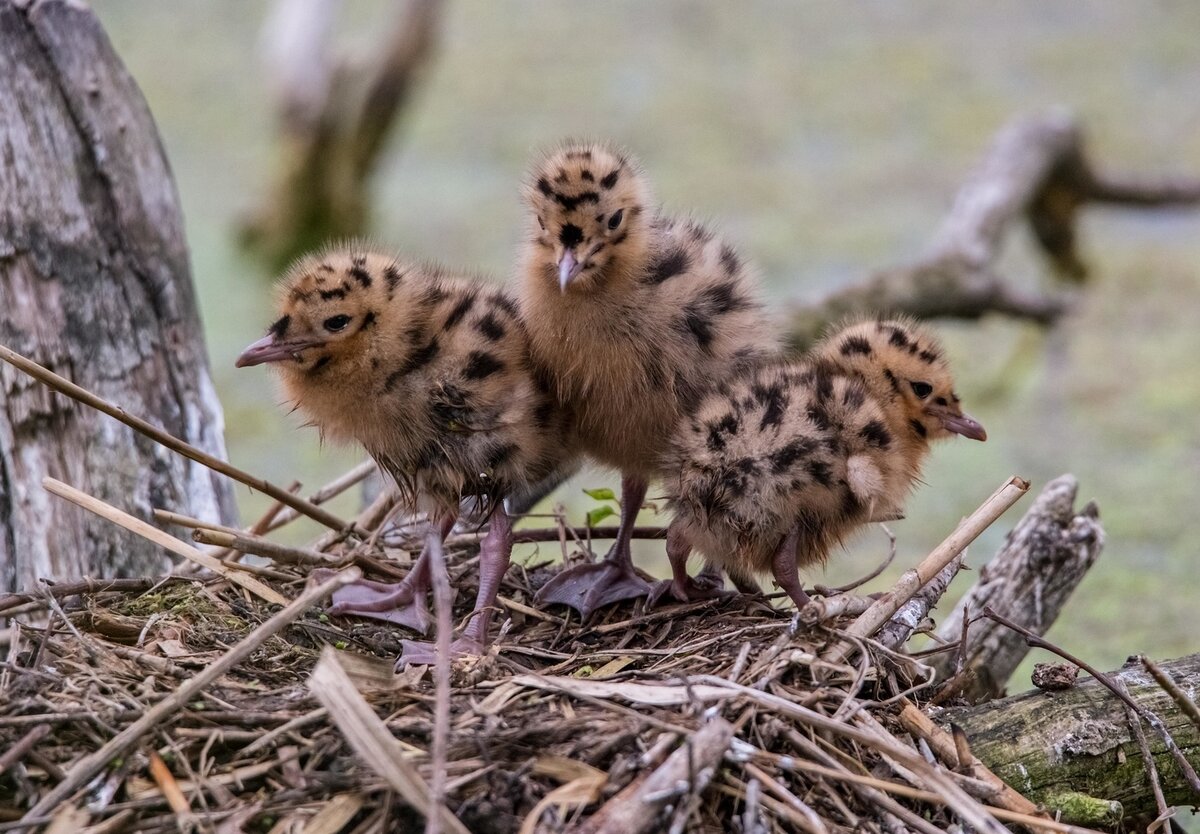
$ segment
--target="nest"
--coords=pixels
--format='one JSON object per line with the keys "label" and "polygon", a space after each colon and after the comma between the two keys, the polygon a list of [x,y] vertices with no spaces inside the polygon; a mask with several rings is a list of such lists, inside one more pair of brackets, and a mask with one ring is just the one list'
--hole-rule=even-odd
{"label": "nest", "polygon": [[[196,539],[226,541],[241,534],[241,549],[274,553],[272,565],[242,570],[230,559],[210,573],[47,586],[40,595],[0,597],[0,616],[49,612],[45,625],[14,625],[0,682],[0,748],[14,765],[0,779],[0,832],[72,812],[106,830],[169,831],[184,825],[223,831],[417,831],[432,814],[443,831],[935,831],[966,821],[983,831],[1037,811],[968,756],[949,767],[930,750],[954,757],[951,737],[920,716],[916,705],[938,695],[920,656],[901,648],[958,565],[911,570],[894,590],[918,610],[891,613],[876,627],[863,626],[883,604],[844,593],[820,598],[800,615],[776,609],[771,597],[742,597],[645,609],[640,603],[610,606],[586,623],[533,607],[533,594],[556,569],[547,563],[511,568],[500,591],[499,635],[486,655],[442,666],[391,671],[405,630],[358,619],[329,618],[318,603],[341,577],[316,585],[310,574],[317,559],[387,582],[405,571],[395,557],[419,549],[421,538],[405,526],[365,541],[331,535],[306,551],[173,515],[197,528]],[[468,618],[477,582],[477,534],[451,537],[446,552],[458,622]],[[358,524],[382,524],[384,502],[360,516]],[[561,527],[525,536],[569,540],[571,530]],[[82,504],[96,502],[59,485],[53,490]],[[584,542],[565,546],[572,558],[589,558]],[[937,591],[922,603],[920,587]]]}

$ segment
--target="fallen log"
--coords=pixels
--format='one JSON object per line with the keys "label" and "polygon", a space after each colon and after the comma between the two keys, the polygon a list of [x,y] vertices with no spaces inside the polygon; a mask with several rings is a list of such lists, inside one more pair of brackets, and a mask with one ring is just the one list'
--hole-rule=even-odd
{"label": "fallen log", "polygon": [[[1084,677],[1075,686],[1056,692],[1034,691],[974,706],[933,711],[932,719],[948,731],[955,724],[964,730],[972,754],[1013,788],[1034,801],[1063,812],[1065,821],[1094,826],[1111,825],[1123,812],[1124,818],[1156,814],[1156,804],[1136,740],[1128,724],[1124,704],[1096,679]],[[1200,726],[1151,676],[1138,660],[1133,659],[1109,676],[1124,685],[1133,699],[1159,717],[1187,760],[1200,762]],[[1159,734],[1151,731],[1145,733],[1167,803],[1173,806],[1200,803]],[[1194,705],[1200,692],[1200,653],[1159,664]],[[1102,818],[1073,816],[1084,812],[1100,814]]]}

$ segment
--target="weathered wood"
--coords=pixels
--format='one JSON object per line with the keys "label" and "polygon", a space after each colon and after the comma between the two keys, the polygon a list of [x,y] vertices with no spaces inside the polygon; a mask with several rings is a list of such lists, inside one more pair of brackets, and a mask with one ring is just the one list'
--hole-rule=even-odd
{"label": "weathered wood", "polygon": [[[966,732],[973,754],[1015,789],[1038,803],[1055,804],[1057,795],[1080,794],[1107,802],[1121,802],[1126,817],[1156,813],[1154,798],[1122,702],[1096,680],[1086,676],[1072,689],[1051,693],[1036,691],[971,707],[944,710],[932,717],[945,728],[957,723]],[[1124,683],[1133,698],[1160,717],[1187,759],[1195,762],[1200,755],[1200,729],[1135,660],[1110,675]],[[1145,733],[1168,804],[1179,805],[1198,802],[1160,737],[1155,731]],[[1200,690],[1200,655],[1194,655],[1160,664],[1194,703]]]}
{"label": "weathered wood", "polygon": [[[57,0],[29,3],[0,0],[0,144],[5,150],[0,179],[0,340],[212,454],[224,457],[222,414],[209,374],[189,268],[177,194],[149,110],[91,11],[83,4]],[[209,470],[150,442],[98,413],[72,404],[6,365],[0,369],[0,589],[30,588],[37,578],[158,573],[166,566],[163,551],[49,496],[39,486],[46,475],[68,480],[147,519],[153,505],[169,505],[202,517],[234,521],[233,491]]]}
{"label": "weathered wood", "polygon": [[[981,569],[978,580],[943,622],[936,635],[948,643],[961,639],[963,616],[977,617],[986,605],[1038,634],[1044,634],[1057,618],[1071,594],[1103,549],[1104,535],[1096,505],[1090,502],[1077,512],[1074,507],[1079,484],[1069,473],[1048,483],[992,560]],[[962,692],[971,702],[997,697],[1029,649],[1022,636],[988,619],[972,619],[968,634],[968,647],[962,659],[962,668],[974,673]],[[956,674],[957,653],[948,652],[930,660],[942,681]]]}
{"label": "weathered wood", "polygon": [[866,313],[910,314],[919,318],[977,319],[992,312],[1049,325],[1068,310],[1068,296],[1025,291],[1014,287],[994,269],[1007,229],[1022,220],[1028,222],[1041,248],[1059,276],[1078,281],[1087,273],[1076,250],[1075,224],[1079,208],[1093,201],[1145,208],[1200,204],[1200,177],[1145,180],[1101,174],[1087,161],[1081,128],[1069,113],[1047,112],[1016,118],[997,134],[987,154],[959,191],[951,209],[924,256],[909,264],[878,271],[864,282],[843,288],[816,302],[795,306],[789,313],[788,339],[793,349],[802,350],[814,342],[831,322]]}

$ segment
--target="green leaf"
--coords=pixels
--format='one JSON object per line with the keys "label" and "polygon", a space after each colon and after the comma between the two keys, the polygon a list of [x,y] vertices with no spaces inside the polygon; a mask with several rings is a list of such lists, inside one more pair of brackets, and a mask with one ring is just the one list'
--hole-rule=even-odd
{"label": "green leaf", "polygon": [[616,501],[616,496],[613,490],[609,488],[594,488],[592,489],[583,489],[583,493],[596,500],[605,500]]}
{"label": "green leaf", "polygon": [[591,510],[587,514],[587,526],[592,527],[597,525],[599,521],[616,514],[616,512],[610,505],[604,505]]}

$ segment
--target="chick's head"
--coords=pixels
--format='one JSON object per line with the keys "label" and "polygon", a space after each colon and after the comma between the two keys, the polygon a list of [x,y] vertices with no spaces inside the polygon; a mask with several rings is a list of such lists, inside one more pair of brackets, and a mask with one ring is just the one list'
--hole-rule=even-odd
{"label": "chick's head", "polygon": [[950,368],[943,349],[933,334],[912,320],[892,319],[858,322],[837,330],[817,348],[819,355],[851,372],[861,376],[875,396],[895,409],[918,437],[930,440],[944,439],[954,434],[981,441],[986,440],[986,432],[981,424],[963,411]]}
{"label": "chick's head", "polygon": [[239,368],[272,362],[290,382],[342,378],[368,361],[380,316],[385,314],[389,299],[402,278],[399,268],[385,257],[346,250],[305,256],[290,268],[278,285],[278,316],[265,337],[248,346],[235,362]]}
{"label": "chick's head", "polygon": [[600,144],[568,143],[544,157],[531,171],[523,193],[530,217],[531,245],[548,280],[555,280],[563,293],[597,289],[615,273],[641,262],[649,242],[649,188],[638,166],[622,152]]}

